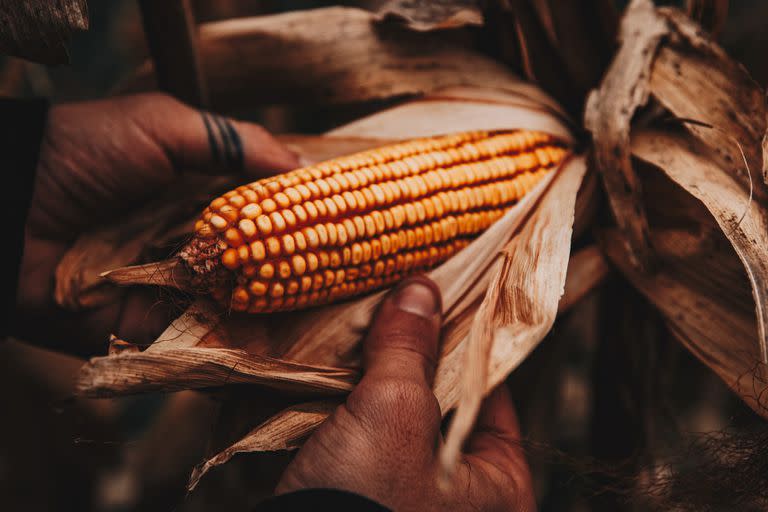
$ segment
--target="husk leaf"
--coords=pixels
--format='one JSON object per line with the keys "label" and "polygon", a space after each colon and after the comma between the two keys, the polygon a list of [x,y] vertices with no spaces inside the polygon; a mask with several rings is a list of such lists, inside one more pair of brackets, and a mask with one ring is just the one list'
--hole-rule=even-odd
{"label": "husk leaf", "polygon": [[768,316],[768,212],[759,201],[750,200],[749,193],[741,187],[735,177],[714,164],[708,152],[702,150],[690,136],[655,130],[646,130],[633,135],[632,152],[638,157],[660,168],[674,181],[694,197],[701,201],[714,217],[724,234],[733,246],[743,265],[750,282],[756,308],[757,328],[757,343],[762,363],[768,363],[766,346],[766,320]]}
{"label": "husk leaf", "polygon": [[445,396],[451,396],[460,390],[456,411],[440,455],[441,466],[445,473],[451,474],[458,462],[462,447],[474,424],[483,397],[509,374],[543,338],[550,329],[556,317],[558,304],[564,289],[569,256],[576,197],[586,171],[584,158],[577,157],[564,165],[538,206],[503,250],[502,256],[497,263],[483,302],[475,315],[469,336],[462,346],[466,352],[462,371],[465,376],[459,385],[445,385],[441,377],[439,364],[435,387],[436,395],[443,406],[454,404]]}
{"label": "husk leaf", "polygon": [[[198,46],[212,105],[219,109],[236,108],[240,109],[267,104],[328,104],[351,103],[429,93],[442,88],[460,85],[487,87],[502,86],[515,76],[502,65],[472,49],[471,38],[461,29],[420,32],[392,23],[377,23],[377,15],[362,9],[347,7],[328,7],[316,9],[206,23],[198,25]],[[120,87],[121,93],[154,89],[152,64],[148,61],[139,69],[134,77]],[[243,55],[258,56],[244,59]]]}
{"label": "husk leaf", "polygon": [[585,127],[592,133],[594,166],[600,173],[616,221],[631,249],[629,255],[633,264],[646,269],[651,265],[652,251],[648,238],[648,226],[642,201],[642,195],[638,180],[631,163],[629,148],[630,123],[636,110],[648,101],[650,70],[659,45],[668,31],[666,22],[657,12],[651,0],[632,0],[621,23],[620,36],[621,45],[599,88],[590,93],[585,110]]}

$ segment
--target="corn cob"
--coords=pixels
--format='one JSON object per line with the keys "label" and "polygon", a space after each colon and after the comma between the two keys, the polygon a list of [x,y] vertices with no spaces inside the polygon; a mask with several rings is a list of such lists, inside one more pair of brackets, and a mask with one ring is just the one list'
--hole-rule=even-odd
{"label": "corn cob", "polygon": [[233,310],[255,313],[290,310],[332,302],[391,285],[408,275],[434,267],[456,253],[499,218],[542,178],[562,161],[568,151],[562,142],[545,133],[526,131],[472,132],[415,140],[339,158],[242,186],[213,200],[195,226],[195,237],[180,255],[204,288]]}

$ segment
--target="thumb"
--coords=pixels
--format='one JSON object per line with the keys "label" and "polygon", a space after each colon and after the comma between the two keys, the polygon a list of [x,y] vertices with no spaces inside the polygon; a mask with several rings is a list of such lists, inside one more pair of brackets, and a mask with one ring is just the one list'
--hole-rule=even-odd
{"label": "thumb", "polygon": [[401,456],[399,460],[410,460],[420,467],[434,455],[441,417],[439,405],[431,387],[435,370],[441,321],[441,300],[436,284],[424,277],[416,277],[404,281],[391,292],[380,305],[364,343],[364,376],[348,397],[342,409],[350,414],[362,428],[363,437],[375,440],[377,445],[396,452],[407,448],[408,456]]}
{"label": "thumb", "polygon": [[391,292],[379,307],[364,343],[364,364],[365,372],[361,384],[375,385],[377,381],[397,379],[413,382],[430,390],[435,371],[441,322],[441,299],[439,290],[433,282],[424,276],[417,276],[404,281]]}

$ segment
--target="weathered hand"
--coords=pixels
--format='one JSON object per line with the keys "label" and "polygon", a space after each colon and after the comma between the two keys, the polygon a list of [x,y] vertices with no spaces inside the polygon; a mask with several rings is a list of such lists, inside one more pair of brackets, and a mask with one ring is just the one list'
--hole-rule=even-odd
{"label": "weathered hand", "polygon": [[87,353],[104,350],[107,337],[112,331],[133,342],[150,342],[169,321],[167,308],[152,307],[157,300],[157,293],[148,290],[127,292],[123,301],[78,314],[64,311],[53,303],[52,296],[54,271],[63,254],[80,233],[116,218],[171,184],[181,172],[244,173],[252,179],[298,167],[297,158],[259,126],[195,110],[166,95],[156,93],[56,106],[50,110],[36,174],[33,196],[28,215],[13,334],[70,352]]}
{"label": "weathered hand", "polygon": [[437,452],[442,440],[440,431],[441,415],[437,400],[431,389],[436,363],[441,312],[440,297],[434,285],[425,278],[414,278],[398,286],[382,304],[374,320],[364,344],[365,375],[348,398],[305,444],[282,477],[277,489],[279,494],[306,488],[337,488],[364,495],[397,511],[417,510],[423,512],[434,510],[535,511],[535,502],[527,463],[518,442],[519,432],[516,415],[506,387],[502,384],[485,400],[476,429],[466,447],[466,452],[449,491],[442,491],[437,484],[438,467]]}

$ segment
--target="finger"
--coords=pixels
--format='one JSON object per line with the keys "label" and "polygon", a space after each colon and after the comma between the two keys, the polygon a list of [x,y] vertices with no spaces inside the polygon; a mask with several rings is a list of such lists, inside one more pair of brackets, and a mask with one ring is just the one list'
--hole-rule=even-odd
{"label": "finger", "polygon": [[154,105],[151,121],[145,117],[138,122],[149,124],[148,129],[166,150],[178,171],[192,170],[214,174],[243,172],[250,177],[259,178],[291,170],[300,166],[298,156],[279,142],[262,127],[256,124],[236,120],[215,113],[194,109],[165,95],[156,95],[145,103]]}
{"label": "finger", "polygon": [[435,370],[441,321],[441,300],[439,290],[433,282],[425,277],[414,277],[403,282],[390,293],[379,307],[364,343],[364,365],[365,371],[362,383],[373,384],[377,381],[396,379],[414,382],[431,390],[431,386]]}
{"label": "finger", "polygon": [[530,474],[524,452],[520,443],[520,432],[518,418],[506,384],[502,383],[490,393],[484,401],[479,414],[475,430],[467,442],[467,457],[475,457],[488,463],[518,484],[518,488],[530,488]]}
{"label": "finger", "polygon": [[208,118],[211,130],[206,130],[209,145],[213,156],[220,155],[219,160],[223,168],[242,169],[247,175],[259,178],[291,170],[300,167],[299,157],[275,139],[269,132],[259,125],[209,113],[201,112],[203,119]]}

